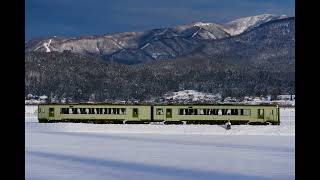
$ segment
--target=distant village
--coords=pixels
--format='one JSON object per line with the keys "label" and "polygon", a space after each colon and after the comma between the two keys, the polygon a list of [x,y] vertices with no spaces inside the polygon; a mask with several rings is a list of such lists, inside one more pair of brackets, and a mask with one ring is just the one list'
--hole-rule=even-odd
{"label": "distant village", "polygon": [[[295,95],[279,95],[275,97],[270,96],[272,95],[255,97],[253,96],[246,96],[241,98],[229,97],[224,97],[220,94],[215,94],[199,92],[192,90],[183,90],[185,91],[171,92],[166,94],[161,97],[154,98],[144,101],[140,101],[136,99],[122,100],[111,100],[107,99],[103,102],[96,102],[92,100],[85,102],[80,103],[104,103],[127,104],[138,104],[142,103],[163,104],[193,104],[216,103],[230,103],[253,104],[275,104],[281,106],[295,106]],[[39,96],[28,94],[25,99],[25,105],[33,105],[47,103],[78,103],[71,100],[73,99],[62,98],[64,99],[49,98],[45,95]]]}

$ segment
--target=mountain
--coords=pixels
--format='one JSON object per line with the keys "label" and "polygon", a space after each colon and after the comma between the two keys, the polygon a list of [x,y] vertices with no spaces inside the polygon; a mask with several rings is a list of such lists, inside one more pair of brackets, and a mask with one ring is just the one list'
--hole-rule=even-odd
{"label": "mountain", "polygon": [[[193,34],[186,31],[191,31],[195,24],[179,26],[168,29],[155,29],[147,32],[134,34],[122,33],[122,40],[127,42],[131,41],[136,43],[125,43],[139,47],[134,52],[141,56],[149,57],[152,49],[144,50],[153,47],[154,52],[157,47],[168,48],[165,52],[170,52],[169,46],[176,42],[189,51],[174,57],[164,57],[156,61],[152,60],[148,62],[142,61],[133,65],[126,65],[133,61],[123,58],[123,63],[127,60],[126,64],[103,60],[98,56],[89,56],[69,51],[60,52],[54,51],[50,52],[26,51],[25,62],[25,94],[44,95],[60,98],[68,97],[77,102],[92,99],[103,101],[107,99],[135,99],[144,100],[161,96],[166,93],[188,89],[196,90],[201,92],[220,93],[224,96],[238,96],[276,94],[290,94],[295,92],[295,17],[282,18],[265,22],[238,35],[230,36],[223,34],[224,38],[210,39],[201,38],[205,35],[192,40],[185,38],[183,42],[182,32],[187,33],[186,38]],[[222,26],[200,23],[203,27],[207,26],[221,30]],[[129,50],[121,50],[127,52],[128,57],[133,56]],[[92,41],[99,38],[91,37]],[[138,37],[139,41],[132,41]],[[54,41],[50,42],[49,49]],[[187,45],[192,46],[189,50]],[[128,35],[126,40],[124,34]]]}
{"label": "mountain", "polygon": [[216,40],[234,36],[246,31],[257,27],[262,24],[273,20],[286,18],[283,16],[279,16],[268,14],[264,14],[260,15],[238,19],[225,24],[221,24],[197,22],[173,27],[154,29],[142,32],[130,32],[111,34],[92,36],[85,36],[68,38],[58,37],[53,37],[31,40],[25,44],[25,52],[51,52],[55,51],[59,52],[68,51],[84,55],[88,55],[98,57],[108,61],[113,61],[125,64],[138,64],[157,60],[174,58],[188,54],[201,46],[206,40]]}
{"label": "mountain", "polygon": [[264,23],[274,20],[287,18],[287,16],[285,15],[277,16],[279,15],[267,14],[263,14],[261,15],[246,17],[234,20],[223,25],[223,30],[232,36],[240,34],[244,32],[252,29]]}

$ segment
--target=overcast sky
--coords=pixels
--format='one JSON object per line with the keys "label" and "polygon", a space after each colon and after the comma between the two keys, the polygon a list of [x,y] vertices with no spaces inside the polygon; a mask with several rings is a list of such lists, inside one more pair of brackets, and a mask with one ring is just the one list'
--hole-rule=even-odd
{"label": "overcast sky", "polygon": [[96,35],[119,32],[138,31],[143,31],[148,29],[172,26],[199,21],[204,22],[223,23],[237,18],[267,13],[280,15],[284,14],[290,16],[294,16],[295,8],[294,0],[25,0],[26,8],[26,12],[25,16],[26,24],[25,30],[26,40],[33,38],[51,36],[55,35],[60,36]]}

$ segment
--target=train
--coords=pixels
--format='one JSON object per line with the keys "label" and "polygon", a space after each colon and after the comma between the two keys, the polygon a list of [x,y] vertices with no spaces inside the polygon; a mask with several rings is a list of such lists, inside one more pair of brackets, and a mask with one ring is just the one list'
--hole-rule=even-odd
{"label": "train", "polygon": [[42,104],[38,105],[38,119],[39,123],[67,122],[78,123],[85,123],[106,124],[110,123],[119,124],[146,124],[151,123],[174,124],[224,124],[227,122],[234,124],[243,124],[258,125],[263,124],[276,125],[280,125],[280,111],[278,105],[258,105],[236,104],[168,104],[164,105],[148,104],[132,104],[128,105],[124,104],[101,104],[79,103],[72,104]]}

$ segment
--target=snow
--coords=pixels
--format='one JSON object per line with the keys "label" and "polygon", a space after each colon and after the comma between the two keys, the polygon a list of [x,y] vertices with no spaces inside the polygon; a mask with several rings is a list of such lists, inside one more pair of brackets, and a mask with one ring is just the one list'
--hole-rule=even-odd
{"label": "snow", "polygon": [[227,23],[226,26],[235,26],[232,28],[224,28],[224,30],[233,36],[236,35],[240,34],[245,31],[251,27],[257,26],[261,24],[262,23],[267,22],[276,18],[278,19],[282,19],[288,17],[285,15],[278,16],[271,14],[263,14],[259,15],[241,18]]}
{"label": "snow", "polygon": [[193,26],[201,26],[199,27],[204,26],[209,26],[213,24],[214,23],[206,23],[200,22],[196,22],[196,24],[195,22]]}
{"label": "snow", "polygon": [[147,43],[142,47],[139,49],[143,49],[150,45],[150,43]]}
{"label": "snow", "polygon": [[192,101],[205,100],[203,99],[212,100],[217,99],[215,100],[221,99],[221,95],[220,94],[216,94],[200,92],[193,90],[182,90],[184,91],[180,91],[168,93],[164,95],[165,100],[166,99],[181,100],[185,100],[192,99]]}
{"label": "snow", "polygon": [[193,37],[202,29],[200,28],[194,33],[193,34],[191,37]]}
{"label": "snow", "polygon": [[281,126],[257,126],[233,125],[230,131],[218,125],[120,125],[61,123],[46,124],[37,122],[36,106],[26,106],[26,116],[25,131],[26,145],[25,149],[26,157],[26,179],[35,179],[58,180],[75,179],[84,180],[93,179],[98,180],[103,179],[169,179],[222,179],[295,179],[295,141],[295,108],[289,108],[281,109]]}
{"label": "snow", "polygon": [[46,49],[46,52],[51,52],[51,51],[49,47],[51,43],[52,39],[51,40],[50,38],[48,43],[43,43],[43,45]]}

